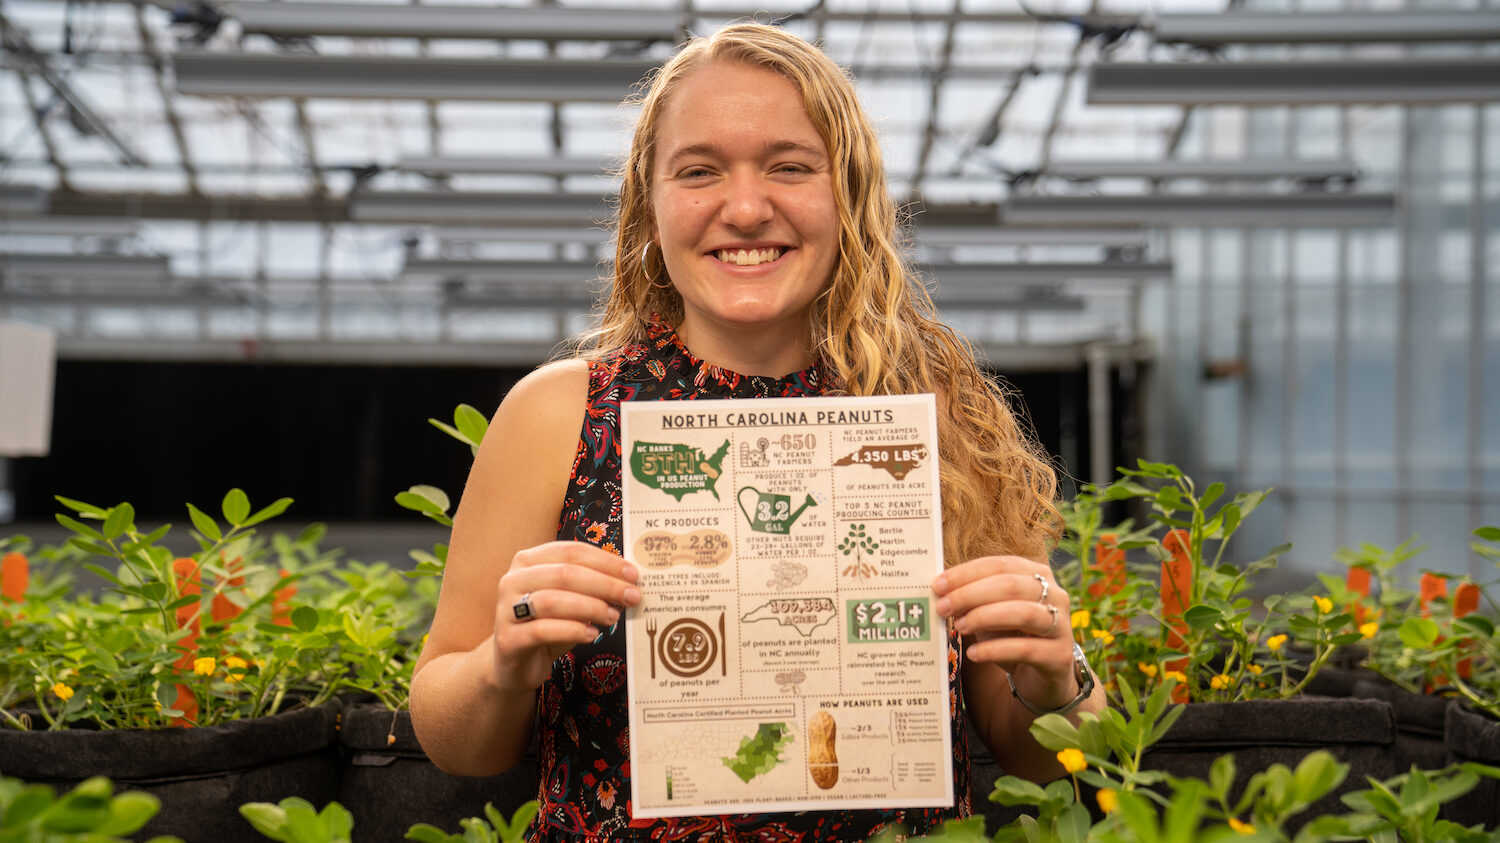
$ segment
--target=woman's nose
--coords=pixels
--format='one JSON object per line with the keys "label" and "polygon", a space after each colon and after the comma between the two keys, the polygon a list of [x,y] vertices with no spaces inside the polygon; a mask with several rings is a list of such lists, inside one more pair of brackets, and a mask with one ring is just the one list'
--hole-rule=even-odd
{"label": "woman's nose", "polygon": [[731,175],[726,186],[727,194],[722,212],[722,218],[726,224],[743,231],[756,230],[770,221],[774,212],[765,181],[758,174],[741,173]]}

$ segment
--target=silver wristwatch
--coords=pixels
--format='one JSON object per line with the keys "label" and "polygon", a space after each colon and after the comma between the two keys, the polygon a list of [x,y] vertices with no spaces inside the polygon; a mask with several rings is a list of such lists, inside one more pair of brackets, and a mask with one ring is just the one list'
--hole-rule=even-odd
{"label": "silver wristwatch", "polygon": [[1037,706],[1020,695],[1011,676],[1007,672],[1007,678],[1013,695],[1028,711],[1037,716],[1048,714],[1067,714],[1083,703],[1091,694],[1095,685],[1095,678],[1087,663],[1084,652],[1078,642],[1073,642],[1073,659],[1076,681],[1080,689],[1078,695],[1071,700],[1056,708],[1048,709]]}

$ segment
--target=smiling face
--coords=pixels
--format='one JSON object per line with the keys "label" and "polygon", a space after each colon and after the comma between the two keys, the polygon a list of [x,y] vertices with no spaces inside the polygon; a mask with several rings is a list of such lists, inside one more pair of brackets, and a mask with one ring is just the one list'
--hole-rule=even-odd
{"label": "smiling face", "polygon": [[714,348],[732,349],[749,334],[791,344],[806,357],[809,309],[832,277],[838,255],[839,228],[828,149],[805,111],[799,91],[791,80],[772,71],[737,62],[719,61],[704,66],[683,79],[664,106],[658,127],[651,193],[654,239],[660,247],[666,270],[684,305],[678,332],[695,353],[714,362],[732,363]]}

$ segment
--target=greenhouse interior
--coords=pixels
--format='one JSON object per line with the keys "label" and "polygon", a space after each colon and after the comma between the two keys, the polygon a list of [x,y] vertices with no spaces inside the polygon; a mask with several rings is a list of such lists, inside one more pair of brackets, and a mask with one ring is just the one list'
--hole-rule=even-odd
{"label": "greenhouse interior", "polygon": [[[1500,1],[1484,0],[817,0],[759,7],[732,0],[540,0],[534,5],[457,0],[0,0],[0,653],[0,838],[37,841],[732,840],[1500,840],[1500,45]],[[650,610],[610,600],[623,649],[556,656],[592,695],[619,697],[623,767],[569,770],[546,740],[581,742],[572,715],[540,721],[522,763],[460,775],[412,725],[411,694],[442,593],[453,519],[491,420],[512,388],[599,322],[616,270],[616,220],[649,75],[690,41],[745,21],[797,36],[842,66],[875,130],[910,284],[996,381],[1056,483],[1041,568],[1042,640],[1072,631],[1078,692],[1114,716],[1026,703],[1051,774],[1034,776],[962,720],[987,730],[947,667],[970,638],[927,586],[982,522],[954,519],[938,496],[937,430],[951,432],[946,389],[917,409],[897,456],[837,424],[782,436],[775,413],[723,437],[614,404],[608,423],[678,425],[672,456],[686,466],[671,488],[633,451],[607,492],[626,533],[578,532],[670,585],[660,639]],[[892,696],[903,682],[940,688],[919,711],[848,711],[861,681]],[[644,533],[646,500],[670,512],[722,505],[718,530]],[[848,500],[856,470],[865,489],[930,489],[906,521]],[[886,635],[938,648],[876,681],[860,661]],[[903,566],[921,557],[920,617],[869,627],[867,611],[898,611]],[[883,820],[800,833],[766,818],[792,811]],[[529,593],[498,605],[520,625],[549,606]],[[797,467],[802,446],[828,458],[827,478]],[[671,761],[667,710],[690,753]],[[821,400],[862,409],[880,390]],[[659,666],[679,696],[652,698]],[[452,590],[507,581],[464,574]]]}

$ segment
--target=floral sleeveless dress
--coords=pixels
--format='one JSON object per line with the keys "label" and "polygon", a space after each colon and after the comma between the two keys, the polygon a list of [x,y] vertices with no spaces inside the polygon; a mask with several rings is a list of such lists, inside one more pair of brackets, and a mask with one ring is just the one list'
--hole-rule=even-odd
{"label": "floral sleeveless dress", "polygon": [[[953,718],[954,788],[957,804],[953,809],[876,810],[757,814],[633,820],[630,808],[630,771],[624,633],[618,624],[592,645],[578,646],[556,661],[538,696],[540,810],[528,831],[528,840],[603,843],[607,841],[729,841],[749,843],[813,843],[817,841],[862,841],[887,826],[902,826],[916,834],[937,828],[943,820],[971,814],[967,734],[961,722],[959,653],[954,637],[949,637],[950,707]],[[648,339],[605,361],[591,361],[586,415],[557,534],[558,539],[586,541],[618,554],[622,550],[621,452],[619,438],[619,404],[626,400],[675,400],[806,396],[824,393],[828,377],[816,367],[779,378],[747,377],[705,363],[692,356],[671,328],[655,321],[647,326]]]}

